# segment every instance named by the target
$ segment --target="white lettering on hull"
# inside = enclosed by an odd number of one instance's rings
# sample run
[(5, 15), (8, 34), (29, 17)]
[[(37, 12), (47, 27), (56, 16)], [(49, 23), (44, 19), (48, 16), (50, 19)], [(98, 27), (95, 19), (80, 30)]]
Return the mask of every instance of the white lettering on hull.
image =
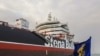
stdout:
[(48, 36), (45, 37), (45, 39), (49, 42), (44, 44), (46, 45), (44, 46), (47, 46), (59, 48), (66, 48), (67, 47), (66, 44), (66, 40), (63, 40), (55, 38)]

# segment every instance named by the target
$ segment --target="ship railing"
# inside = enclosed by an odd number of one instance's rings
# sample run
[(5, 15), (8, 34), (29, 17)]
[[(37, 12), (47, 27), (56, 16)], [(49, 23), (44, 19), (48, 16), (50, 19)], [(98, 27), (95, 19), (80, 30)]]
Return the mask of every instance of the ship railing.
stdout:
[(7, 26), (8, 26), (8, 22), (0, 21), (0, 25)]
[(26, 31), (30, 31), (31, 32), (30, 30), (18, 27), (17, 27), (13, 25), (7, 23), (9, 22), (0, 21), (0, 25), (1, 25), (13, 28), (21, 29)]

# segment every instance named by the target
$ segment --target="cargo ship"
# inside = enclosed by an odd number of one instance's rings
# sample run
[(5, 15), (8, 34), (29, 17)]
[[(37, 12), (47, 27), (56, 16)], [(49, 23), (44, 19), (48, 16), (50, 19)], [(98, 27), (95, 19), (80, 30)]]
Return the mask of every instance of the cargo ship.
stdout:
[(29, 22), (26, 20), (22, 18), (16, 20), (16, 22), (14, 26), (10, 25), (9, 24), (8, 22), (0, 21), (0, 56), (73, 56), (74, 47), (73, 40), (74, 35), (71, 35), (68, 28), (67, 24), (63, 24), (57, 20), (56, 19), (52, 20), (51, 21), (52, 17), (51, 14), (48, 14), (48, 21), (46, 22), (41, 23), (37, 24), (36, 25), (36, 29), (37, 30), (33, 31), (28, 30), (29, 26)]

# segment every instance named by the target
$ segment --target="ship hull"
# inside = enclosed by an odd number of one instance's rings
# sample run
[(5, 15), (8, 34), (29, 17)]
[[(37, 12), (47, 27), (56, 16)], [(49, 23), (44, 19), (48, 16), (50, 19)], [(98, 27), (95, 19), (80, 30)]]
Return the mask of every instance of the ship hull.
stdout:
[(29, 44), (21, 43), (17, 43), (13, 42), (15, 43), (11, 42), (0, 41), (0, 56), (72, 56), (73, 52), (73, 49), (57, 48), (51, 47), (47, 47), (40, 45)]
[(39, 35), (34, 32), (27, 31), (23, 29), (20, 29), (12, 27), (1, 25), (0, 26), (0, 56), (72, 56), (73, 52), (73, 49), (69, 49), (68, 47), (68, 49), (64, 48), (62, 48), (48, 47), (44, 46), (44, 43), (46, 43), (46, 40)]

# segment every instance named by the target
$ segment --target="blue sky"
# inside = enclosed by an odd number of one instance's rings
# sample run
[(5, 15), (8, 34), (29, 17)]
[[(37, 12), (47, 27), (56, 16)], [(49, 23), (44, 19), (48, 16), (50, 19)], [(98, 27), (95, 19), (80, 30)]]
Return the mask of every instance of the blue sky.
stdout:
[(69, 27), (71, 33), (75, 35), (74, 40), (75, 41), (81, 42), (84, 41), (90, 37), (88, 36), (92, 36), (92, 53), (100, 53), (100, 46), (99, 41), (100, 43), (100, 36), (99, 38), (100, 32), (100, 0), (10, 0), (8, 1), (4, 0), (0, 0), (0, 20), (9, 22), (9, 23), (14, 25), (15, 20), (19, 18), (23, 18), (27, 19), (30, 23), (30, 29), (32, 30), (36, 26), (36, 22), (41, 23), (39, 22), (43, 22), (47, 20), (48, 13), (51, 12), (52, 12), (52, 15), (57, 18), (57, 19), (63, 23), (67, 23)]

